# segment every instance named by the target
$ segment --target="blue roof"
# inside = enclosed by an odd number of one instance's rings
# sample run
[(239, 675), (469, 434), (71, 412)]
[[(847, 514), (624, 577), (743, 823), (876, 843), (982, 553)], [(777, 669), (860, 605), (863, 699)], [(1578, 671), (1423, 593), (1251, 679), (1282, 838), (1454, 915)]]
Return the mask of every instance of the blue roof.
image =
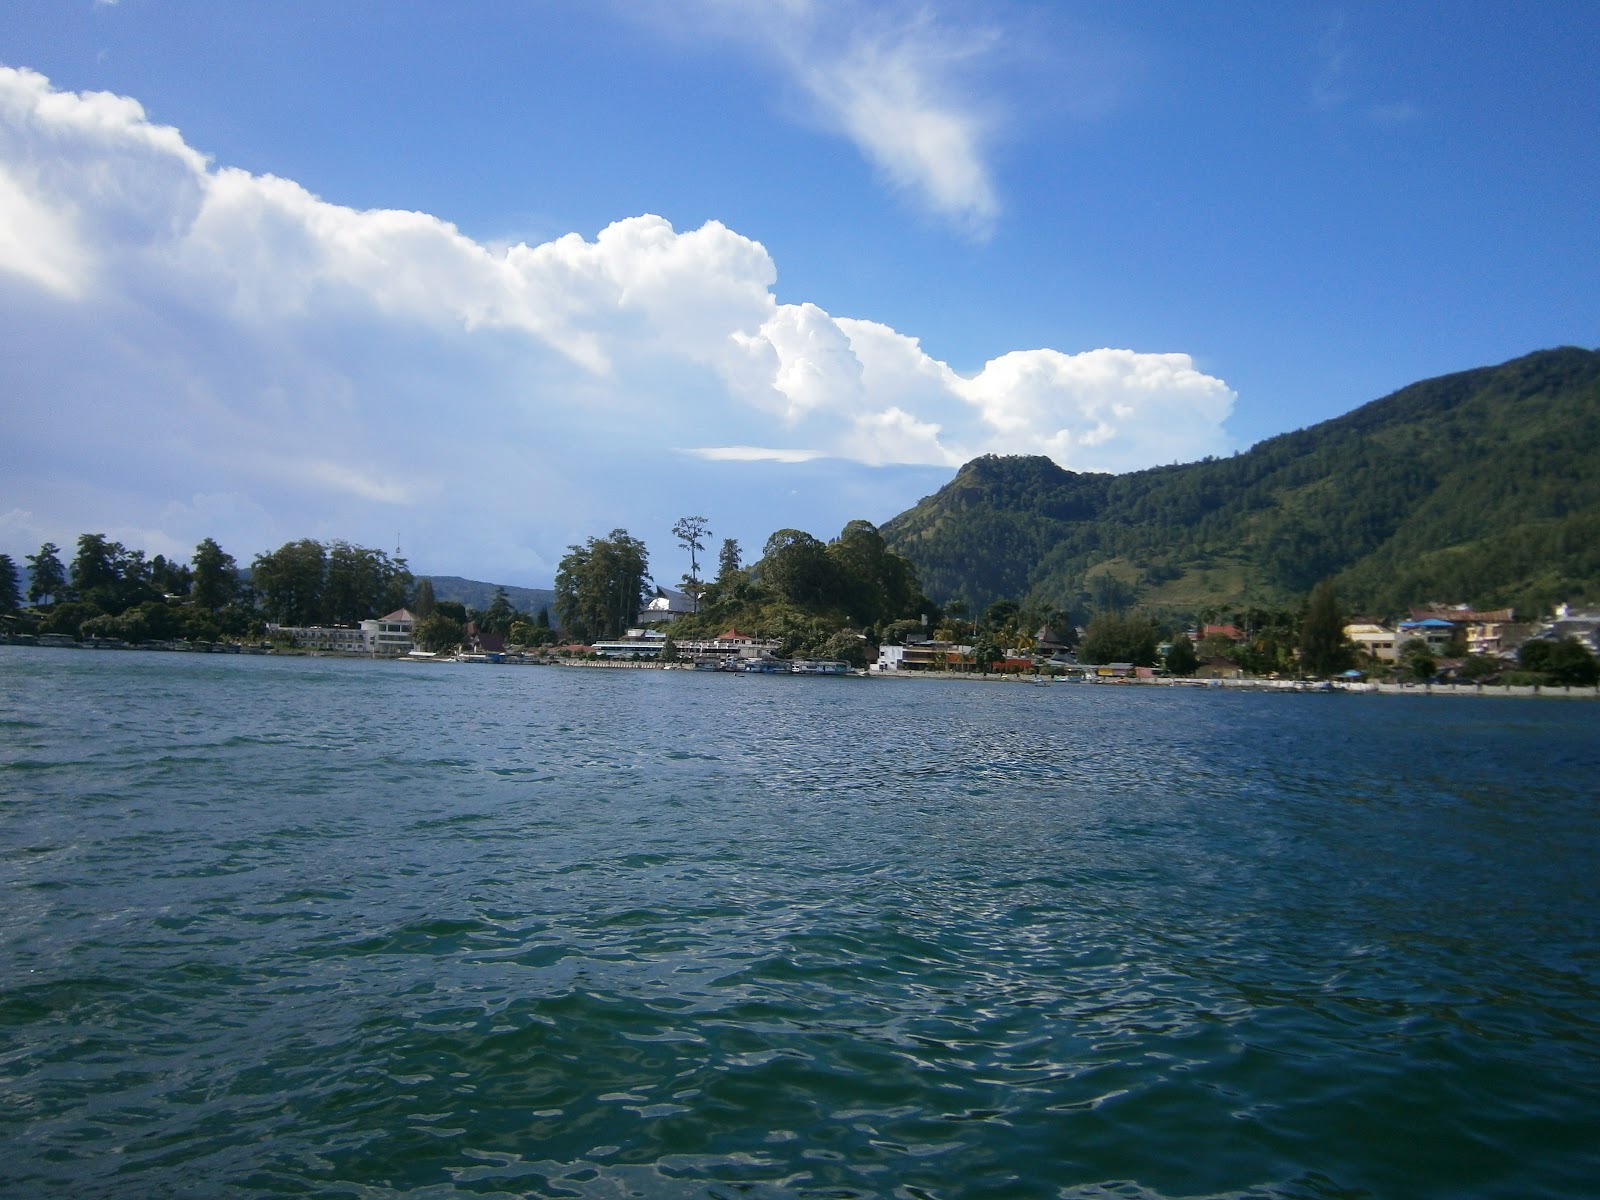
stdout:
[(1454, 623), (1440, 618), (1429, 618), (1421, 620), (1400, 622), (1400, 628), (1404, 629), (1421, 628), (1454, 628)]

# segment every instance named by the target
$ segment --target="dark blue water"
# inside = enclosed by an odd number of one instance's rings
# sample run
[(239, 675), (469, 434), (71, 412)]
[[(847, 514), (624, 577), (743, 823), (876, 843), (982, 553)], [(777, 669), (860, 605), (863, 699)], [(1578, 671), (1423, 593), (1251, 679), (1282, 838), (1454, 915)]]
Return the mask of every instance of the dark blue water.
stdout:
[(1177, 690), (717, 676), (702, 673), (448, 666), (0, 648), (0, 1193), (9, 1196), (672, 1197), (1563, 1197), (1600, 1195), (1600, 705), (1582, 701), (1229, 694)]

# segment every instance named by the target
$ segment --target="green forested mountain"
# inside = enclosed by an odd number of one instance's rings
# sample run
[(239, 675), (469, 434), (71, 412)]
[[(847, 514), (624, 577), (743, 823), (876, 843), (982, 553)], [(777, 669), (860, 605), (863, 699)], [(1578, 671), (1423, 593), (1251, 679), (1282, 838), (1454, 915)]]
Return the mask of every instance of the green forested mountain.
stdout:
[[(453, 576), (435, 576), (427, 576), (433, 586), (436, 599), (461, 603), (469, 609), (488, 610), (499, 585)], [(504, 585), (508, 600), (515, 609), (534, 615), (554, 605), (555, 593), (550, 589), (537, 589)]]
[(881, 527), (890, 548), (912, 560), (930, 598), (962, 601), (975, 610), (1001, 597), (1080, 612), (1137, 604), (1180, 615), (1215, 607), (1271, 606), (1297, 601), (1321, 578), (1332, 577), (1347, 610), (1378, 613), (1433, 601), (1536, 610), (1559, 600), (1600, 599), (1600, 351), (1562, 348), (1415, 384), (1336, 419), (1265, 441), (1232, 457), (1118, 475), (1074, 473), (1040, 457), (982, 457), (963, 466), (950, 484)]

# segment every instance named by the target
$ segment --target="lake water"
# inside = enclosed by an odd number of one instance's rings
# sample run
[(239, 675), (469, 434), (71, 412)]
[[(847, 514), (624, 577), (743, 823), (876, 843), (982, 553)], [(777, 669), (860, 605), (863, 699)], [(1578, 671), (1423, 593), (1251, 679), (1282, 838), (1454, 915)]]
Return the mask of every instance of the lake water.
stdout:
[(1600, 1190), (1600, 704), (1590, 701), (1231, 694), (1175, 689), (792, 678), (0, 648), (0, 1195), (450, 1197), (1575, 1197)]

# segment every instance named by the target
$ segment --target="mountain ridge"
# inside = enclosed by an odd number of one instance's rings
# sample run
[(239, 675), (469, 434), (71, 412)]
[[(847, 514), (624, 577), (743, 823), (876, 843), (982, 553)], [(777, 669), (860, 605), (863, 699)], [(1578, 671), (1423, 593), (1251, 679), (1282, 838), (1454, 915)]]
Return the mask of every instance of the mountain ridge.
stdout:
[(1134, 605), (1191, 614), (1209, 607), (1278, 606), (1297, 602), (1319, 578), (1332, 577), (1348, 605), (1376, 611), (1436, 600), (1541, 608), (1560, 599), (1600, 596), (1600, 351), (1562, 347), (1414, 383), (1335, 418), (1264, 440), (1232, 456), (1115, 475), (1072, 472), (1043, 457), (982, 457), (964, 465), (944, 488), (882, 525), (889, 547), (911, 559), (930, 598), (981, 607), (1001, 597), (1076, 612)]
[(492, 602), (495, 590), (503, 588), (511, 605), (517, 610), (536, 616), (542, 608), (553, 608), (555, 596), (553, 589), (531, 588), (472, 580), (457, 576), (425, 575), (417, 578), (427, 578), (432, 584), (436, 599), (463, 604), (470, 610), (486, 610)]

